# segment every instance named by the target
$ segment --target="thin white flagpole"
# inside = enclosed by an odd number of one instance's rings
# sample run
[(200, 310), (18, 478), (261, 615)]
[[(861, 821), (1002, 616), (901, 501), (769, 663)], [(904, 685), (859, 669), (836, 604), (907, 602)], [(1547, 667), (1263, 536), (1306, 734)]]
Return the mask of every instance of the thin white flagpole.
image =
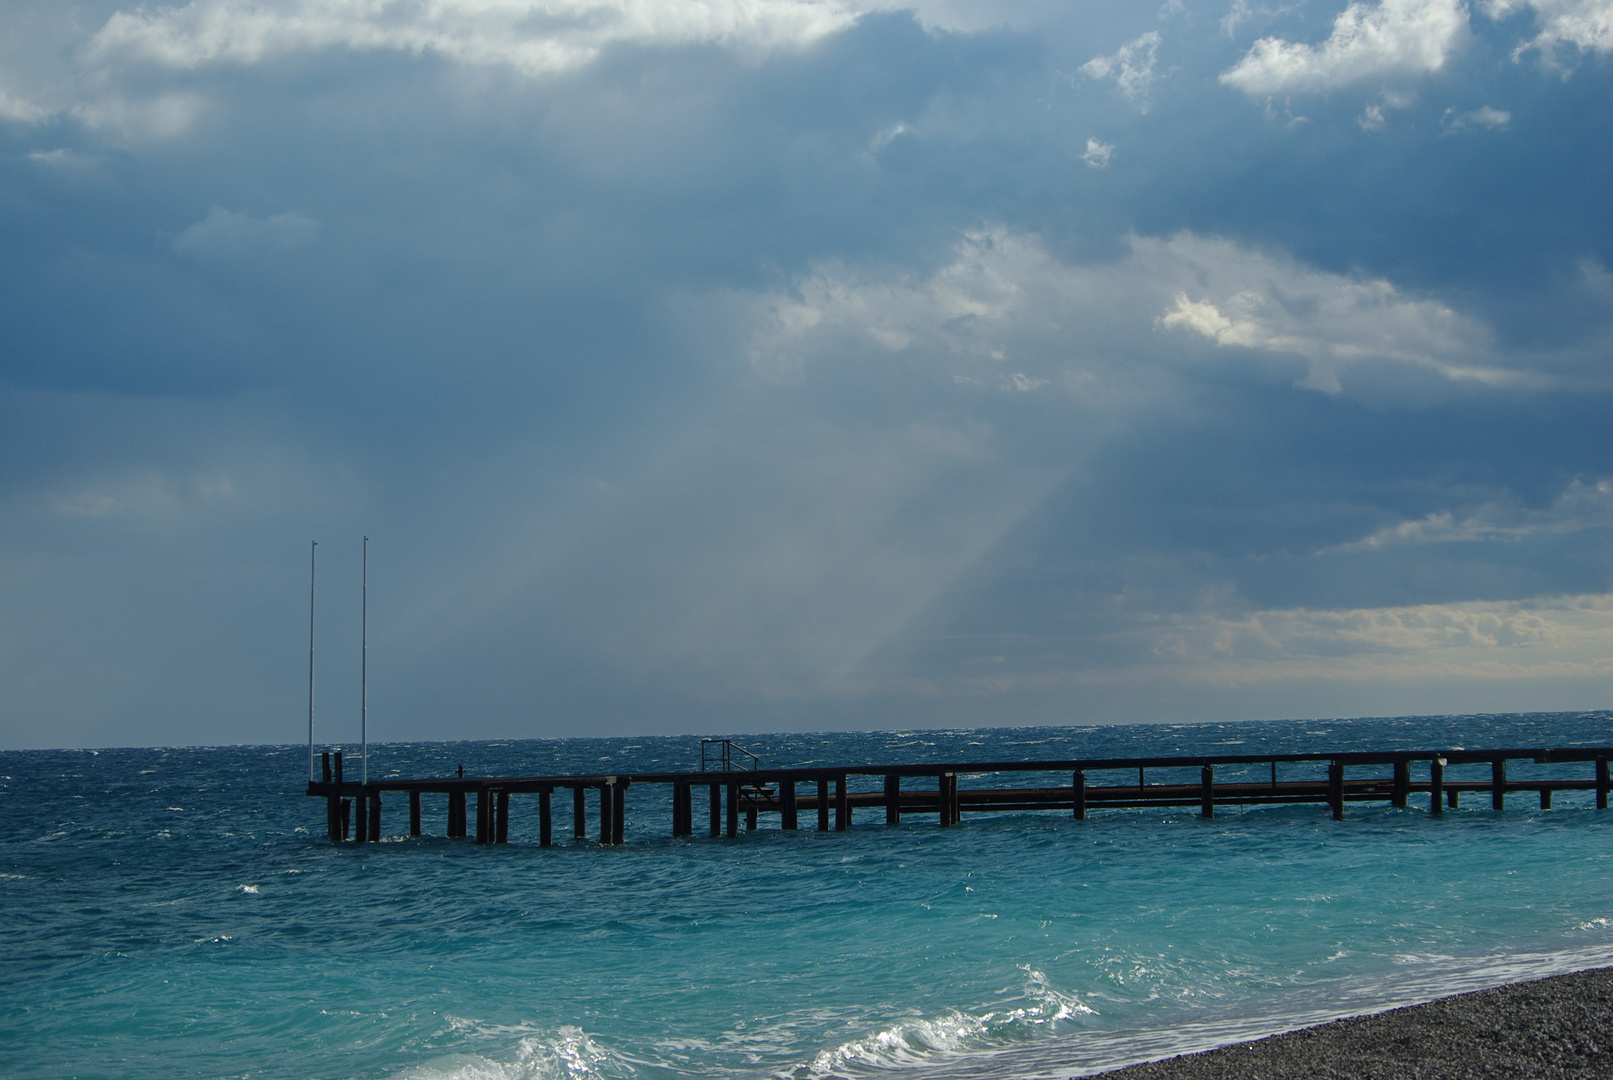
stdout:
[(368, 537), (364, 536), (363, 542), (361, 618), (361, 748), (362, 752), (361, 769), (361, 783), (367, 785), (367, 768), (368, 764), (367, 741), (367, 557)]
[(315, 597), (317, 541), (312, 541), (311, 546), (310, 573), (310, 627), (308, 713), (308, 759), (310, 783), (321, 779), (315, 769), (314, 746), (315, 678)]

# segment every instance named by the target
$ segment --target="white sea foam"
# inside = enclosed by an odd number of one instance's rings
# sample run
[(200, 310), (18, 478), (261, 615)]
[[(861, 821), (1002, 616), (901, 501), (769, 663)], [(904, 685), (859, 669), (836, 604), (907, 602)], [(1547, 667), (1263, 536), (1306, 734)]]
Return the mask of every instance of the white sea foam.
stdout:
[[(394, 1080), (589, 1080), (622, 1080), (635, 1076), (637, 1072), (632, 1063), (618, 1057), (597, 1043), (579, 1028), (567, 1025), (552, 1033), (526, 1035), (519, 1039), (513, 1052), (507, 1059), (473, 1054), (453, 1054), (434, 1059), (395, 1075)], [(456, 1026), (481, 1027), (473, 1021), (457, 1020)]]

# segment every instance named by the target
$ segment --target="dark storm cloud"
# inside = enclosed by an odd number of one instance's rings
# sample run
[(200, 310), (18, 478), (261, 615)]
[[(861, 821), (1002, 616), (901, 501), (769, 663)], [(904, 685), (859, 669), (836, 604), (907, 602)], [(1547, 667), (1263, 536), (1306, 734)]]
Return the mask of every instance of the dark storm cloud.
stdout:
[(378, 22), (363, 5), (210, 1), (169, 9), (16, 7), (0, 87), (0, 294), (4, 294), (0, 514), (8, 743), (288, 740), (299, 736), (307, 538), (327, 558), (330, 736), (351, 734), (356, 537), (371, 533), (377, 730), (400, 736), (1232, 716), (1606, 703), (1613, 482), (1605, 427), (1613, 320), (1608, 63), (1597, 1), (1474, 8), (1439, 0), (1289, 7), (939, 5), (884, 13), (826, 4), (662, 5), (653, 21), (610, 3), (398, 10)]

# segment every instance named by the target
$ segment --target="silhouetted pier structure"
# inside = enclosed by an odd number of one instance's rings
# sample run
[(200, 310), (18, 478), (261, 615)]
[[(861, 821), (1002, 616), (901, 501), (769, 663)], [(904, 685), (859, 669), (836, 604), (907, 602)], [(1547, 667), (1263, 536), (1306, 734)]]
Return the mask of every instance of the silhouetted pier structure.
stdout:
[[(307, 795), (326, 799), (328, 834), (332, 840), (380, 841), (382, 814), (396, 796), (407, 797), (409, 836), (422, 836), (422, 795), (446, 795), (446, 837), (505, 844), (515, 796), (537, 813), (539, 846), (553, 843), (553, 796), (570, 792), (573, 837), (585, 839), (589, 801), (595, 802), (599, 843), (623, 843), (627, 789), (658, 788), (671, 837), (694, 836), (696, 792), (702, 797), (708, 835), (732, 837), (757, 828), (762, 815), (776, 815), (780, 829), (795, 830), (805, 821), (823, 832), (849, 829), (855, 810), (882, 811), (885, 825), (898, 825), (906, 816), (931, 816), (943, 826), (957, 825), (965, 813), (1048, 811), (1083, 819), (1096, 810), (1147, 807), (1196, 807), (1203, 817), (1213, 817), (1217, 806), (1313, 804), (1329, 807), (1335, 819), (1342, 819), (1347, 802), (1382, 802), (1405, 809), (1413, 796), (1426, 796), (1430, 814), (1458, 806), (1460, 794), (1488, 795), (1493, 809), (1502, 810), (1508, 794), (1535, 794), (1542, 809), (1550, 809), (1554, 791), (1594, 791), (1596, 808), (1607, 809), (1613, 748), (1551, 748), (1370, 753), (1185, 756), (1078, 760), (938, 763), (786, 768), (765, 767), (729, 740), (704, 740), (703, 751), (722, 743), (718, 767), (696, 772), (650, 772), (610, 775), (467, 777), (374, 780), (364, 784), (343, 779), (342, 753), (322, 755), (322, 779), (308, 784)], [(1508, 762), (1583, 766), (1584, 777), (1508, 777)], [(1488, 766), (1487, 778), (1446, 778), (1445, 770), (1454, 766)], [(1036, 786), (1005, 786), (1028, 773), (1058, 780)], [(854, 780), (881, 779), (875, 790), (851, 790)], [(634, 808), (643, 822), (652, 805), (637, 797)]]

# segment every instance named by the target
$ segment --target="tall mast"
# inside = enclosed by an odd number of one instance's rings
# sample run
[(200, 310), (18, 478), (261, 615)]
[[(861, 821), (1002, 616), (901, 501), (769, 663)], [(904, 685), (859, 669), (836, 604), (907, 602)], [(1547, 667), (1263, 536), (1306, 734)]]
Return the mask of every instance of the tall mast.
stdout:
[(367, 558), (368, 536), (363, 537), (361, 619), (361, 783), (367, 785), (367, 768), (368, 764), (367, 743)]
[(314, 746), (315, 658), (315, 596), (317, 541), (312, 541), (310, 563), (310, 628), (308, 706), (308, 761), (310, 783), (320, 778), (315, 769)]

